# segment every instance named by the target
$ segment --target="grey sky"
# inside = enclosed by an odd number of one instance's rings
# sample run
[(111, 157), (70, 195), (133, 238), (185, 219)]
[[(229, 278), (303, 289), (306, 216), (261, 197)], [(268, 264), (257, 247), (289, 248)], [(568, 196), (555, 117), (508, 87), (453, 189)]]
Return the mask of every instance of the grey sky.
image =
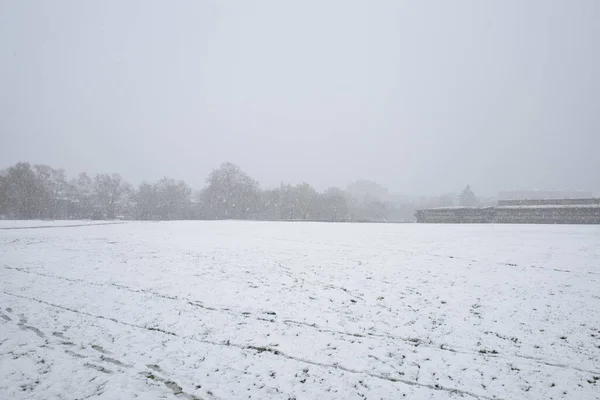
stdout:
[(0, 0), (0, 169), (21, 160), (65, 168), (71, 176), (79, 172), (119, 172), (133, 183), (172, 175), (199, 189), (208, 173), (225, 160), (236, 163), (265, 186), (306, 181), (321, 189), (363, 178), (375, 180), (396, 193), (433, 194), (459, 190), (469, 182), (477, 194), (495, 195), (498, 190), (517, 188), (576, 189), (600, 192), (600, 1), (529, 1), (294, 1), (50, 1)]

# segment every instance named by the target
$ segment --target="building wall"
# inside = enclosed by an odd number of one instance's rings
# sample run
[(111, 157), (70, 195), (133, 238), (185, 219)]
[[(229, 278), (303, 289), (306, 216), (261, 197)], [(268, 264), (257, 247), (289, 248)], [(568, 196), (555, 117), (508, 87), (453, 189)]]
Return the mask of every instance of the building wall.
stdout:
[(426, 223), (490, 223), (493, 218), (493, 208), (442, 208), (436, 209), (419, 210), (415, 215), (417, 219), (417, 222)]
[(516, 200), (498, 200), (498, 206), (514, 206), (537, 205), (600, 205), (600, 198), (580, 198), (578, 199), (538, 199)]
[(418, 223), (510, 223), (533, 224), (600, 224), (600, 202), (590, 204), (563, 204), (543, 205), (503, 206), (484, 208), (446, 208), (419, 210), (415, 215)]
[(510, 223), (563, 224), (600, 224), (600, 207), (594, 206), (582, 206), (580, 207), (513, 207), (509, 208), (497, 207), (495, 210), (495, 215), (494, 222), (499, 223)]

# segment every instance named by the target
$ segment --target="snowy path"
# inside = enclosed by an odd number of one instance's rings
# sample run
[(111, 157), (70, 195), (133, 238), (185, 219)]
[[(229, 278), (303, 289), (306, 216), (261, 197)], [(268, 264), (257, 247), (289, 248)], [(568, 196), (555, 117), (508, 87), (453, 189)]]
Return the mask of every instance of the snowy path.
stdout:
[(396, 398), (600, 399), (600, 228), (584, 226), (396, 225), (226, 222), (175, 222), (171, 223), (139, 223), (47, 229), (0, 230), (0, 398), (31, 399), (137, 398), (229, 399)]

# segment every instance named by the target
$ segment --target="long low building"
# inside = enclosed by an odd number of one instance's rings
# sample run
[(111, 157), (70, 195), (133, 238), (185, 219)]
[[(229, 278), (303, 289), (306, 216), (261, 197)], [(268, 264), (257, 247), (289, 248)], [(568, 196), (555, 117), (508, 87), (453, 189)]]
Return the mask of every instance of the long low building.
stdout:
[(533, 224), (600, 224), (600, 199), (591, 199), (539, 200), (508, 200), (500, 201), (498, 206), (481, 208), (471, 207), (449, 207), (418, 210), (415, 215), (418, 223), (510, 223)]

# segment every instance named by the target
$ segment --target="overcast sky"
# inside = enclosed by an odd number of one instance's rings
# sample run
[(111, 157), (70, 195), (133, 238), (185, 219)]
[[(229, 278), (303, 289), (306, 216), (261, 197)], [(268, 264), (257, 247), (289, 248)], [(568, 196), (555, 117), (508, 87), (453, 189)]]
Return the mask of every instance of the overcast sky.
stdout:
[(169, 176), (187, 181), (192, 187), (200, 188), (209, 172), (226, 160), (238, 164), (265, 187), (307, 181), (320, 190), (330, 186), (344, 186), (357, 179), (372, 179), (400, 194), (435, 194), (460, 191), (468, 182), (477, 194), (494, 195), (500, 190), (515, 188), (576, 189), (600, 192), (600, 0), (532, 1), (366, 1), (184, 1), (144, 0), (50, 1), (0, 0), (0, 169), (22, 160), (65, 168), (71, 177), (80, 172), (118, 172), (133, 183)]

